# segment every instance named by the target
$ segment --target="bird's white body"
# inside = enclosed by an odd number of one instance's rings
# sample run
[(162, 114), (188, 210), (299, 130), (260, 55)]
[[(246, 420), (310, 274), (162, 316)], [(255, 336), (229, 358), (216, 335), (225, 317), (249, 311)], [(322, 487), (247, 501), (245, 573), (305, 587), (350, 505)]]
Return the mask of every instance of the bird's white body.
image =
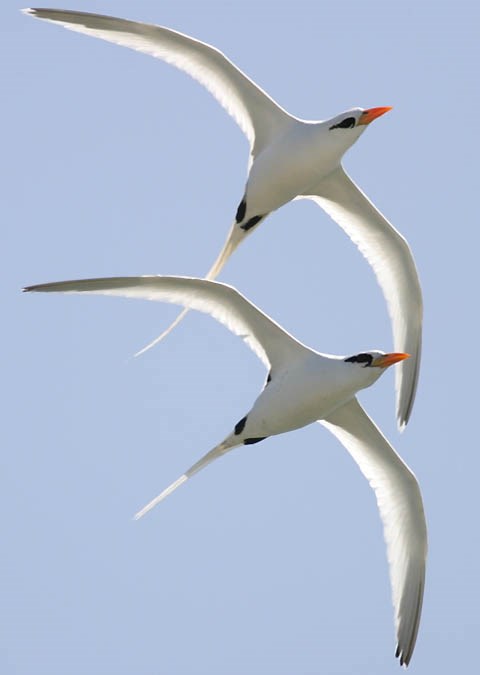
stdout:
[(305, 354), (273, 374), (271, 380), (259, 395), (247, 416), (243, 437), (264, 437), (284, 433), (307, 425), (326, 417), (337, 408), (353, 398), (358, 391), (371, 385), (380, 376), (381, 371), (377, 369), (365, 368), (354, 369), (340, 357), (321, 354), (306, 348)]
[(373, 384), (387, 367), (405, 358), (406, 354), (385, 354), (373, 351), (349, 357), (332, 356), (316, 352), (302, 344), (231, 287), (213, 281), (180, 277), (145, 276), (67, 281), (28, 287), (26, 291), (81, 293), (119, 296), (175, 303), (210, 314), (244, 340), (263, 362), (269, 371), (264, 388), (248, 413), (235, 424), (231, 433), (137, 513), (137, 518), (142, 516), (206, 466), (235, 447), (255, 443), (267, 437), (296, 429), (317, 420), (329, 429), (345, 446), (374, 490), (383, 523), (389, 561), (398, 645), (396, 654), (402, 664), (408, 665), (414, 647), (421, 614), (427, 549), (427, 534), (421, 494), (416, 478), (371, 420), (356, 399), (356, 392)]
[[(249, 173), (243, 197), (223, 248), (205, 278), (215, 279), (232, 253), (268, 214), (295, 198), (302, 197), (313, 199), (338, 223), (355, 243), (373, 268), (386, 299), (392, 321), (395, 347), (397, 351), (411, 353), (411, 358), (396, 369), (397, 417), (400, 429), (407, 423), (413, 406), (420, 363), (422, 323), (422, 295), (413, 257), (405, 240), (357, 187), (343, 170), (341, 160), (345, 152), (357, 139), (371, 121), (389, 108), (352, 109), (323, 122), (313, 122), (302, 120), (289, 114), (217, 49), (191, 37), (164, 27), (89, 13), (55, 9), (27, 9), (26, 13), (82, 33), (148, 54), (165, 61), (186, 72), (206, 87), (241, 127), (250, 142)], [(140, 353), (163, 338), (184, 317), (185, 309), (170, 327)]]
[(271, 213), (298, 196), (312, 194), (323, 179), (340, 165), (342, 157), (351, 145), (367, 127), (359, 126), (354, 134), (333, 134), (328, 130), (333, 121), (319, 122), (308, 122), (292, 118), (287, 125), (284, 133), (278, 136), (253, 159), (245, 189), (245, 196), (247, 207), (244, 220), (248, 221), (253, 216)]

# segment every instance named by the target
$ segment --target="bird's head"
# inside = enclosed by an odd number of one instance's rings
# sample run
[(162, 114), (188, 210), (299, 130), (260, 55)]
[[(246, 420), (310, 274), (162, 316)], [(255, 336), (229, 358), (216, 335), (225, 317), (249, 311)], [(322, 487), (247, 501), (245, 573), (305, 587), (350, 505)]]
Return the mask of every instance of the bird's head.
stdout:
[(374, 382), (384, 373), (387, 368), (403, 360), (407, 359), (411, 355), (404, 353), (385, 353), (381, 351), (373, 350), (360, 353), (344, 358), (344, 363), (351, 368), (352, 376), (355, 372), (355, 378), (364, 383), (362, 388), (370, 386)]
[(325, 121), (325, 125), (338, 143), (344, 144), (346, 149), (355, 142), (371, 122), (392, 109), (391, 107), (377, 107), (368, 109), (358, 108), (353, 108)]

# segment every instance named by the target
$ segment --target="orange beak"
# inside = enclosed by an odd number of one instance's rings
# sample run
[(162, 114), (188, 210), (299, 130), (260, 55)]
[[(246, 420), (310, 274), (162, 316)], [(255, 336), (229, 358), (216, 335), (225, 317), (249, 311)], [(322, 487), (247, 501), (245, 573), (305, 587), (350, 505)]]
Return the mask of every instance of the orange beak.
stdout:
[(365, 110), (360, 117), (357, 125), (367, 125), (382, 115), (393, 109), (390, 107), (376, 107), (369, 109)]
[(390, 353), (376, 358), (372, 363), (371, 366), (386, 368), (396, 363), (406, 359), (410, 357), (410, 354), (404, 353)]

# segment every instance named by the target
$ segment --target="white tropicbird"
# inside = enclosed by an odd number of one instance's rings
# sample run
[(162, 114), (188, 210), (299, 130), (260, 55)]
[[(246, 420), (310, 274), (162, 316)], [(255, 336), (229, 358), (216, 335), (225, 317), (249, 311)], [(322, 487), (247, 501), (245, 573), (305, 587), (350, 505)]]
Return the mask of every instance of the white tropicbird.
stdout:
[(141, 517), (195, 474), (213, 461), (240, 445), (254, 444), (270, 436), (287, 432), (318, 421), (333, 433), (347, 449), (374, 490), (383, 525), (389, 561), (397, 639), (396, 655), (402, 665), (408, 665), (415, 645), (422, 605), (427, 547), (427, 533), (421, 493), (415, 477), (364, 410), (355, 396), (356, 392), (373, 384), (389, 366), (407, 358), (408, 354), (371, 351), (347, 357), (321, 354), (300, 343), (231, 286), (203, 279), (162, 276), (145, 276), (79, 280), (51, 283), (26, 287), (26, 291), (84, 293), (127, 297), (174, 303), (209, 314), (245, 340), (269, 370), (265, 386), (248, 413), (240, 419), (229, 435), (137, 513), (136, 518)]
[[(312, 198), (343, 228), (372, 266), (385, 296), (392, 322), (395, 350), (411, 353), (411, 357), (396, 370), (397, 419), (400, 430), (408, 423), (414, 400), (420, 362), (422, 322), (422, 295), (414, 260), (407, 242), (374, 206), (346, 173), (341, 164), (344, 153), (359, 137), (370, 123), (391, 108), (385, 107), (366, 109), (354, 108), (325, 121), (305, 121), (291, 115), (282, 108), (217, 49), (193, 38), (164, 27), (112, 17), (67, 10), (47, 9), (25, 9), (25, 13), (63, 26), (69, 29), (152, 55), (186, 72), (205, 86), (234, 118), (246, 135), (250, 144), (249, 172), (244, 194), (224, 247), (205, 278), (214, 280), (237, 247), (268, 214), (295, 198)], [(169, 333), (185, 314), (185, 309), (162, 334), (138, 353), (142, 353)]]

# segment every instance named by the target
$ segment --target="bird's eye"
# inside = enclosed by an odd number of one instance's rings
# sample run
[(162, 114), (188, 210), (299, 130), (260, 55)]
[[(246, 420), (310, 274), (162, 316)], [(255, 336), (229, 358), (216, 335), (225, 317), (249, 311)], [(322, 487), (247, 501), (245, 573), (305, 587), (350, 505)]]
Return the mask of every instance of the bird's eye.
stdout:
[(354, 117), (348, 117), (341, 121), (341, 122), (330, 127), (330, 130), (340, 128), (344, 129), (348, 128), (352, 128), (356, 125), (356, 121)]
[(345, 362), (356, 363), (364, 363), (366, 367), (371, 365), (373, 359), (372, 355), (364, 353), (360, 353), (362, 354), (355, 355), (345, 359)]

